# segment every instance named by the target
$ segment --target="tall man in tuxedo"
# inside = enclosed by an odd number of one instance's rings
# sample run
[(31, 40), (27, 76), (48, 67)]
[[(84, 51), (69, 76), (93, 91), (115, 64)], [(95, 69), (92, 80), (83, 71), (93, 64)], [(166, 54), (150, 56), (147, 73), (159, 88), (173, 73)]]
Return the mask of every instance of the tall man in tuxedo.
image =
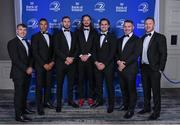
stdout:
[(27, 114), (33, 113), (31, 110), (27, 109), (26, 102), (29, 88), (32, 71), (33, 60), (32, 59), (31, 48), (29, 44), (25, 39), (27, 32), (27, 26), (24, 24), (18, 24), (17, 27), (17, 31), (16, 29), (17, 36), (11, 40), (9, 41), (7, 46), (9, 55), (12, 62), (12, 65), (10, 75), (10, 79), (11, 77), (14, 83), (14, 98), (15, 116), (15, 120), (18, 121), (23, 122), (30, 121), (31, 119), (24, 115)]
[(124, 116), (124, 118), (130, 118), (133, 116), (135, 107), (136, 105), (137, 94), (136, 93), (136, 76), (138, 69), (138, 57), (140, 54), (140, 43), (139, 39), (133, 32), (134, 27), (133, 23), (134, 22), (130, 20), (126, 20), (123, 25), (124, 35), (119, 40), (118, 38), (118, 43), (117, 56), (117, 62), (120, 80), (120, 84), (122, 95), (123, 101), (123, 105), (120, 110), (125, 110), (127, 111)]
[(96, 103), (95, 103), (91, 106), (95, 108), (102, 105), (103, 105), (103, 81), (105, 77), (106, 86), (108, 95), (108, 106), (107, 113), (109, 113), (113, 112), (114, 104), (114, 87), (113, 83), (114, 73), (114, 59), (116, 51), (116, 38), (113, 34), (108, 31), (110, 26), (110, 23), (108, 19), (104, 18), (102, 18), (99, 23), (101, 34), (98, 35), (94, 45), (93, 55), (95, 67), (95, 76), (97, 87), (97, 98)]
[[(52, 82), (52, 69), (54, 65), (54, 61), (53, 46), (52, 38), (50, 34), (48, 32), (48, 22), (45, 18), (41, 18), (39, 21), (39, 25), (40, 31), (32, 35), (31, 42), (32, 40), (32, 51), (35, 63), (36, 77), (37, 77), (36, 92), (37, 110), (39, 115), (43, 115), (45, 114), (44, 110), (44, 106), (49, 108), (52, 109), (53, 107), (53, 106), (50, 99)], [(44, 88), (44, 94), (42, 90), (42, 89)]]
[(67, 75), (68, 83), (68, 105), (72, 106), (72, 107), (76, 108), (80, 107), (73, 101), (73, 90), (75, 74), (76, 65), (76, 61), (78, 54), (78, 48), (74, 36), (75, 38), (74, 33), (73, 34), (70, 30), (71, 20), (70, 22), (70, 17), (66, 16), (62, 18), (62, 28), (58, 33), (54, 35), (54, 46), (56, 61), (57, 82), (57, 103), (56, 112), (61, 112), (62, 104), (62, 98), (63, 86), (65, 75)]
[(143, 114), (146, 113), (151, 112), (151, 103), (150, 105), (151, 97), (151, 90), (152, 90), (154, 105), (153, 112), (149, 117), (148, 119), (151, 120), (155, 120), (159, 118), (160, 117), (161, 105), (161, 99), (160, 86), (161, 72), (164, 71), (165, 66), (167, 58), (167, 48), (166, 37), (163, 35), (154, 31), (154, 27), (155, 23), (154, 19), (150, 17), (149, 17), (145, 19), (145, 29), (146, 33), (142, 38), (142, 56), (141, 60), (142, 78), (142, 82), (144, 93), (144, 106), (143, 110), (140, 111), (139, 114)]
[(91, 17), (88, 15), (83, 15), (81, 21), (81, 25), (80, 29), (76, 32), (76, 36), (78, 38), (76, 39), (78, 43), (79, 54), (79, 58), (80, 58), (78, 63), (79, 79), (79, 87), (78, 85), (79, 93), (79, 106), (83, 106), (84, 102), (84, 84), (86, 79), (87, 79), (88, 85), (88, 103), (90, 107), (94, 102), (93, 97), (94, 93), (93, 78), (93, 71), (94, 67), (92, 58), (92, 54), (93, 46), (95, 39), (97, 35), (97, 33), (94, 29), (91, 23)]

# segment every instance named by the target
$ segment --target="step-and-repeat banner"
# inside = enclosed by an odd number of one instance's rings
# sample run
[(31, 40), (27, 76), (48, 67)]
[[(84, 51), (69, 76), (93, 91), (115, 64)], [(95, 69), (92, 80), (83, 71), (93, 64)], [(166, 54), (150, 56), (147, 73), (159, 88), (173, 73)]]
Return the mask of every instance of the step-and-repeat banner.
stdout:
[[(149, 16), (154, 17), (155, 5), (155, 0), (22, 0), (22, 21), (27, 24), (28, 28), (28, 39), (30, 39), (32, 34), (38, 32), (38, 20), (43, 17), (47, 19), (49, 23), (49, 32), (53, 34), (56, 31), (61, 27), (60, 21), (63, 16), (70, 16), (72, 24), (71, 29), (73, 30), (80, 25), (81, 16), (85, 14), (89, 14), (92, 18), (93, 23), (95, 28), (98, 30), (98, 23), (100, 19), (104, 17), (109, 19), (111, 24), (111, 31), (115, 33), (119, 38), (123, 33), (123, 26), (124, 20), (129, 19), (133, 20), (135, 28), (135, 32), (138, 36), (142, 36), (144, 32), (144, 19)], [(33, 75), (32, 82), (30, 88), (29, 99), (34, 101), (35, 95), (35, 85), (36, 81), (34, 73)], [(120, 88), (118, 78), (116, 73), (115, 78), (115, 92), (116, 96), (121, 96)], [(137, 76), (137, 89), (139, 94), (143, 93), (142, 92), (141, 81), (141, 77), (139, 73)], [(52, 92), (55, 96), (56, 86), (55, 73), (53, 75), (53, 83)], [(67, 84), (65, 80), (63, 92), (63, 97), (66, 98), (67, 96)], [(76, 85), (74, 92), (77, 96), (77, 87)], [(108, 96), (104, 90), (104, 97)], [(104, 89), (105, 91), (105, 86)]]

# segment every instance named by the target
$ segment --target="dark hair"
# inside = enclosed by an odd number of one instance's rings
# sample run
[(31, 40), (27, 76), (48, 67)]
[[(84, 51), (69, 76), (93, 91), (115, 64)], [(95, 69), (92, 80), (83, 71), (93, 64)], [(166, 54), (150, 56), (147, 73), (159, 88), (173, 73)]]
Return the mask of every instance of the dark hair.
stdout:
[(63, 17), (62, 17), (61, 21), (63, 22), (64, 19), (68, 18), (70, 21), (70, 17), (69, 16), (65, 16)]
[[(87, 14), (86, 14), (82, 16), (81, 19), (81, 24), (80, 29), (83, 29), (84, 27), (83, 22), (82, 24), (84, 17), (88, 17), (92, 22), (91, 16)], [(91, 21), (90, 25), (90, 29), (93, 29), (93, 26)]]
[(46, 18), (41, 18), (39, 21), (39, 23), (42, 21), (48, 22)]
[(18, 29), (21, 25), (23, 28), (27, 28), (27, 27), (24, 23), (21, 23), (17, 25), (17, 27)]
[(134, 24), (132, 20), (126, 20), (125, 19), (124, 24), (127, 23), (131, 23), (133, 26)]
[(107, 21), (108, 23), (108, 25), (110, 25), (110, 21), (106, 18), (102, 18), (99, 23), (100, 26), (102, 21)]
[(151, 20), (155, 23), (155, 21), (153, 17), (147, 17), (145, 20), (145, 22), (150, 19)]

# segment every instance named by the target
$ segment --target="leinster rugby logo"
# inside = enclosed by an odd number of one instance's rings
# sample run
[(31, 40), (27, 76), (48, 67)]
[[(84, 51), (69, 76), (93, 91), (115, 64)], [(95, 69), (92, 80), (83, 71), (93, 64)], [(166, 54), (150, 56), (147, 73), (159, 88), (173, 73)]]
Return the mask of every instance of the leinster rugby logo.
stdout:
[(116, 28), (124, 29), (123, 28), (123, 27), (125, 19), (121, 19), (117, 21), (116, 24)]
[(149, 11), (149, 6), (147, 2), (145, 2), (141, 3), (138, 7), (138, 11), (141, 12), (145, 13)]
[(72, 22), (72, 26), (73, 28), (80, 27), (81, 21), (80, 19), (76, 19)]
[(94, 9), (96, 11), (101, 12), (105, 11), (105, 3), (103, 2), (99, 2), (95, 4)]
[(54, 1), (50, 3), (49, 6), (49, 10), (56, 12), (60, 11), (60, 3), (58, 1)]
[(33, 18), (29, 20), (28, 20), (27, 24), (28, 28), (30, 28), (34, 29), (38, 27), (38, 20), (34, 18)]

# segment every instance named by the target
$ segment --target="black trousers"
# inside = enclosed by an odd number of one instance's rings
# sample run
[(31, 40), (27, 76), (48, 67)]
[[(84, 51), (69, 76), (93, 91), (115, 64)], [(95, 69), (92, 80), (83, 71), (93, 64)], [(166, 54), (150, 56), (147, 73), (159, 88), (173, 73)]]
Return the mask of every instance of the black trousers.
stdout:
[(62, 99), (63, 85), (65, 76), (67, 76), (68, 84), (68, 102), (72, 102), (73, 100), (73, 89), (75, 77), (76, 64), (75, 63), (68, 66), (64, 65), (66, 64), (61, 64), (57, 63), (56, 65), (57, 77), (56, 75), (57, 79), (57, 93), (56, 91), (57, 97), (57, 107), (61, 107), (62, 101), (61, 103)]
[(149, 65), (143, 64), (142, 67), (142, 82), (144, 94), (144, 109), (149, 109), (147, 110), (151, 109), (151, 90), (152, 90), (154, 105), (154, 113), (160, 114), (161, 106), (161, 98), (160, 87), (160, 83), (161, 75), (159, 71), (155, 71), (151, 69)]
[(103, 82), (105, 78), (106, 89), (107, 88), (108, 99), (108, 103), (109, 107), (114, 107), (114, 85), (113, 81), (114, 75), (114, 68), (113, 64), (111, 64), (107, 67), (104, 67), (106, 68), (102, 71), (99, 71), (96, 67), (95, 70), (95, 76), (96, 84), (97, 90), (96, 88), (97, 94), (97, 100), (99, 103), (103, 103)]
[(79, 77), (78, 75), (79, 79), (78, 89), (79, 93), (79, 98), (82, 99), (84, 98), (84, 89), (85, 91), (84, 87), (85, 83), (88, 83), (88, 98), (93, 98), (94, 92), (94, 88), (93, 84), (94, 86), (93, 81), (94, 81), (93, 76), (93, 72), (94, 66), (93, 68), (93, 63), (89, 61), (85, 62), (79, 61), (78, 65)]
[(15, 113), (16, 117), (18, 117), (22, 115), (23, 115), (23, 113), (27, 105), (26, 104), (28, 94), (29, 90), (30, 80), (31, 77), (27, 75), (23, 78), (21, 78), (13, 79), (14, 85), (14, 103)]
[(129, 111), (134, 111), (136, 104), (137, 99), (136, 84), (136, 73), (134, 72), (122, 71), (124, 72), (120, 72), (120, 85), (122, 96), (123, 101), (123, 105), (128, 108)]
[[(51, 95), (52, 79), (52, 71), (47, 71), (44, 69), (36, 69), (37, 84), (36, 85), (36, 95), (37, 109), (38, 111), (42, 111), (45, 103), (50, 102)], [(44, 88), (44, 92), (43, 94), (43, 90)]]

